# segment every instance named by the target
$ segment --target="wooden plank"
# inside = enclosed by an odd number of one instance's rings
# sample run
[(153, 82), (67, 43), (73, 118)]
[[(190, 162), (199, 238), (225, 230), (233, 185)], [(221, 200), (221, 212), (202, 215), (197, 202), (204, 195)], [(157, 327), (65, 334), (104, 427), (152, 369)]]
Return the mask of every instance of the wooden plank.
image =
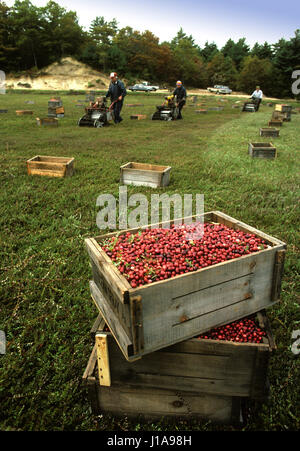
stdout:
[[(131, 338), (123, 327), (118, 317), (112, 309), (109, 303), (92, 280), (90, 283), (90, 290), (92, 298), (96, 306), (103, 317), (105, 321), (108, 325), (113, 335), (125, 357), (128, 361), (133, 355), (133, 343)], [(136, 359), (136, 357), (133, 358)]]
[(47, 176), (52, 177), (61, 177), (61, 178), (65, 176), (65, 167), (63, 170), (59, 171), (49, 170), (39, 169), (29, 168), (28, 170), (28, 174), (31, 175)]
[(17, 110), (16, 113), (18, 116), (25, 115), (32, 115), (33, 113), (33, 111), (29, 110)]
[(281, 283), (283, 274), (286, 251), (284, 248), (283, 250), (279, 250), (276, 254), (275, 261), (273, 279), (272, 292), (271, 297), (272, 301), (277, 301), (280, 297), (281, 287)]
[(87, 366), (85, 369), (82, 379), (85, 380), (86, 380), (94, 375), (95, 370), (97, 361), (97, 348), (96, 343), (93, 348), (93, 350), (89, 358)]
[(142, 120), (147, 119), (147, 115), (137, 114), (136, 115), (132, 115), (131, 114), (130, 119), (138, 120)]
[(31, 162), (36, 162), (36, 161), (40, 162), (51, 163), (55, 164), (55, 163), (59, 164), (64, 163), (66, 164), (70, 162), (74, 161), (74, 158), (66, 157), (46, 156), (44, 156), (38, 155), (26, 161)]
[(95, 265), (99, 273), (100, 280), (98, 281), (102, 282), (102, 288), (113, 300), (116, 296), (121, 303), (125, 304), (129, 302), (128, 290), (132, 288), (127, 281), (116, 268), (113, 264), (111, 260), (98, 244), (96, 240), (92, 238), (87, 238), (89, 239), (85, 239), (85, 243), (86, 249), (89, 255), (91, 260)]
[(103, 387), (98, 391), (99, 407), (101, 413), (108, 413), (114, 415), (125, 415), (129, 417), (136, 417), (141, 415), (145, 418), (178, 417), (203, 418), (216, 422), (230, 422), (232, 418), (232, 398), (228, 397), (220, 397), (211, 395), (188, 392), (183, 393), (176, 391), (145, 388), (142, 389), (124, 385), (107, 388)]
[(103, 295), (109, 304), (111, 309), (118, 318), (120, 324), (126, 332), (128, 336), (132, 336), (131, 323), (131, 318), (129, 304), (123, 304), (115, 294), (104, 280), (101, 274), (100, 275), (97, 267), (93, 261), (91, 262), (93, 281), (102, 295)]
[(103, 333), (97, 333), (95, 339), (97, 350), (97, 358), (99, 377), (99, 382), (101, 386), (111, 387), (111, 383), (110, 370), (109, 355), (107, 338), (107, 334)]
[(137, 296), (130, 299), (130, 307), (131, 317), (132, 331), (134, 354), (138, 354), (143, 353), (144, 349), (143, 321), (142, 310), (142, 300), (141, 296)]
[(90, 334), (93, 341), (95, 338), (96, 333), (99, 332), (104, 331), (105, 326), (106, 324), (101, 314), (99, 313), (90, 331)]
[(52, 170), (58, 172), (62, 172), (66, 171), (66, 165), (65, 163), (51, 162), (35, 161), (33, 161), (29, 163), (29, 167), (33, 170), (43, 170), (50, 171)]

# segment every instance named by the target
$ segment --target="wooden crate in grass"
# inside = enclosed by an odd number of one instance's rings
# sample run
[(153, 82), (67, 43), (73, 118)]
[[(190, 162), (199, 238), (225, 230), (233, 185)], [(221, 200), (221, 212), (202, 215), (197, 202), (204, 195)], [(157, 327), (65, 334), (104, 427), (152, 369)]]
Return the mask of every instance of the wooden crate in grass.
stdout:
[(281, 119), (271, 119), (268, 123), (268, 125), (269, 127), (273, 127), (282, 126), (283, 122), (283, 120)]
[(134, 114), (136, 115), (131, 115), (130, 118), (133, 119), (138, 120), (142, 120), (147, 119), (147, 115), (139, 114)]
[(291, 113), (280, 112), (278, 111), (274, 111), (272, 115), (272, 120), (282, 120), (284, 122), (290, 122), (291, 120)]
[[(92, 299), (107, 323), (125, 357), (129, 360), (134, 360), (152, 352), (182, 341), (215, 327), (244, 317), (271, 306), (279, 301), (286, 244), (281, 241), (218, 211), (214, 211), (204, 214), (204, 222), (220, 223), (232, 228), (255, 234), (266, 241), (268, 248), (254, 253), (172, 278), (133, 289), (101, 247), (101, 240), (117, 234), (115, 233), (85, 240), (92, 269), (92, 278), (90, 285)], [(133, 229), (130, 233), (137, 233), (139, 229)], [(161, 223), (153, 227), (162, 227)]]
[(46, 176), (59, 177), (72, 176), (74, 172), (74, 158), (57, 157), (49, 156), (40, 156), (38, 155), (27, 161), (27, 169), (28, 175), (39, 175)]
[(120, 167), (120, 184), (123, 185), (146, 186), (152, 187), (154, 188), (167, 186), (170, 181), (170, 175), (171, 167), (165, 166), (132, 162), (128, 163)]
[(264, 128), (260, 128), (260, 136), (265, 137), (279, 137), (279, 135), (280, 131), (277, 129), (273, 127), (266, 127)]
[(276, 111), (284, 113), (291, 113), (292, 110), (292, 106), (285, 104), (276, 104), (275, 107), (275, 111)]
[(46, 118), (36, 118), (37, 124), (39, 126), (57, 127), (58, 127), (59, 123), (58, 119), (56, 118), (48, 117)]
[(33, 111), (29, 110), (17, 110), (16, 112), (17, 116), (30, 115), (34, 114), (33, 113)]
[(253, 143), (249, 143), (248, 150), (249, 155), (254, 158), (260, 158), (273, 159), (277, 157), (277, 150), (275, 146), (271, 143), (263, 142), (257, 142)]
[(263, 343), (257, 344), (193, 338), (148, 355), (135, 362), (128, 362), (122, 354), (112, 334), (105, 326), (105, 321), (100, 317), (93, 329), (95, 345), (83, 378), (89, 389), (89, 398), (95, 414), (108, 414), (137, 416), (141, 414), (152, 417), (159, 415), (173, 416), (202, 417), (217, 421), (231, 422), (238, 419), (239, 409), (242, 398), (248, 398), (264, 401), (269, 395), (268, 378), (268, 365), (269, 357), (275, 346), (265, 312), (258, 312), (257, 319), (259, 324), (267, 333)]

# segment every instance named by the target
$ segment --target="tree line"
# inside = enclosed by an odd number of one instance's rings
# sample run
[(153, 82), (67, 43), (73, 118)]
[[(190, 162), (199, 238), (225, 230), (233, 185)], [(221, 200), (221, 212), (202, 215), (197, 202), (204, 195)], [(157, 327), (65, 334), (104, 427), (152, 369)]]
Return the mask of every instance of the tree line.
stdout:
[(0, 0), (0, 69), (8, 73), (19, 73), (25, 71), (33, 75), (44, 67), (67, 56), (71, 56), (102, 72), (116, 71), (123, 77), (132, 82), (138, 79), (143, 79), (158, 83), (174, 84), (176, 80), (181, 79), (187, 87), (204, 88), (216, 84), (228, 85), (232, 89), (251, 93), (259, 84), (266, 95), (278, 97), (291, 97), (292, 72), (300, 68), (300, 30), (296, 30), (294, 36), (288, 40), (281, 38), (276, 44), (255, 44), (251, 49), (244, 37), (235, 42), (230, 38), (221, 49), (213, 42), (206, 42), (202, 48), (196, 44), (192, 35), (187, 35), (181, 28), (170, 42), (162, 42), (150, 31), (139, 32), (129, 27), (119, 28), (117, 20), (107, 21), (100, 15), (91, 22), (88, 32), (80, 26), (76, 12), (67, 10), (51, 0), (45, 7), (36, 7), (28, 0), (16, 0), (13, 6), (9, 7)]

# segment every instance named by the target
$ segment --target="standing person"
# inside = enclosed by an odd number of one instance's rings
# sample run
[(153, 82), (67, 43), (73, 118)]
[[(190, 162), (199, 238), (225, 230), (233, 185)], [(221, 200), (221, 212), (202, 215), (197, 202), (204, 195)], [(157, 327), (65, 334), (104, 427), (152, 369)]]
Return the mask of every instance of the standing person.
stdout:
[(260, 86), (256, 86), (256, 90), (253, 93), (251, 97), (253, 97), (251, 98), (257, 102), (256, 111), (260, 110), (259, 109), (259, 107), (263, 97), (263, 94), (261, 90), (260, 91)]
[(115, 102), (113, 106), (114, 116), (114, 121), (117, 125), (119, 123), (123, 120), (120, 115), (123, 105), (124, 97), (125, 97), (127, 93), (123, 82), (118, 79), (117, 75), (118, 74), (114, 72), (110, 74), (110, 79), (111, 81), (108, 90), (106, 94), (106, 97), (110, 97), (111, 103)]
[(181, 81), (177, 81), (176, 85), (176, 89), (174, 90), (173, 94), (176, 99), (176, 106), (178, 107), (179, 111), (179, 113), (177, 119), (183, 119), (181, 113), (181, 111), (186, 102), (186, 99), (187, 95), (186, 90), (183, 86), (182, 82)]

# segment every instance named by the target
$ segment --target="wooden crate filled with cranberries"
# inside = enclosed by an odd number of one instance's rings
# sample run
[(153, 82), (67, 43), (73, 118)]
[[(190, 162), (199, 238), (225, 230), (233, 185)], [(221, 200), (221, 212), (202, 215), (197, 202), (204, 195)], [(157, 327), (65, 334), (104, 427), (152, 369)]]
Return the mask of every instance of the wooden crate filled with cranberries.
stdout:
[(162, 223), (141, 228), (123, 231), (85, 240), (92, 269), (92, 279), (90, 283), (91, 296), (110, 329), (127, 360), (132, 361), (152, 352), (199, 335), (209, 330), (240, 319), (269, 307), (279, 301), (286, 245), (285, 243), (229, 216), (218, 211), (203, 214), (203, 236), (199, 239), (194, 239), (200, 229), (200, 224), (185, 225), (187, 217), (182, 221), (183, 225), (165, 228)]

